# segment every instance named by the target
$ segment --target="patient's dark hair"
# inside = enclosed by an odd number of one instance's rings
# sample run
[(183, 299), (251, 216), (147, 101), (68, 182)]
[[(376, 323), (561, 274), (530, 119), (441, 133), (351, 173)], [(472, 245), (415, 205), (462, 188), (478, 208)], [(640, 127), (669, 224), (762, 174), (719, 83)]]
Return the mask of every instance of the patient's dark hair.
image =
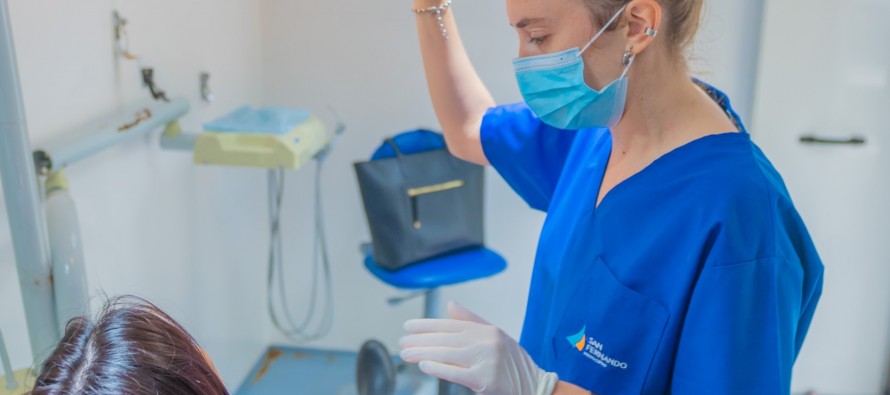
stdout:
[(210, 361), (191, 335), (168, 315), (151, 303), (134, 297), (121, 297), (109, 301), (95, 320), (84, 317), (75, 318), (68, 323), (62, 339), (52, 354), (44, 363), (31, 395), (62, 395), (85, 394), (120, 395), (195, 394), (208, 395), (227, 394), (225, 387)]

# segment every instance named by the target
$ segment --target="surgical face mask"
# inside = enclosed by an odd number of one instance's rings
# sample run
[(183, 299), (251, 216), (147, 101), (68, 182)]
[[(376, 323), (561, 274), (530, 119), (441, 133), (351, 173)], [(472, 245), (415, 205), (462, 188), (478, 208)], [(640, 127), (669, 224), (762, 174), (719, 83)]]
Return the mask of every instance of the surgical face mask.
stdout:
[(528, 106), (544, 123), (559, 129), (578, 130), (578, 129), (604, 127), (612, 128), (618, 123), (624, 113), (627, 89), (627, 81), (626, 74), (633, 62), (633, 56), (625, 57), (626, 66), (620, 77), (600, 90), (591, 89), (584, 81), (584, 63), (581, 56), (618, 18), (626, 7), (622, 7), (582, 49), (574, 48), (556, 53), (515, 59), (513, 63), (514, 69), (521, 93)]

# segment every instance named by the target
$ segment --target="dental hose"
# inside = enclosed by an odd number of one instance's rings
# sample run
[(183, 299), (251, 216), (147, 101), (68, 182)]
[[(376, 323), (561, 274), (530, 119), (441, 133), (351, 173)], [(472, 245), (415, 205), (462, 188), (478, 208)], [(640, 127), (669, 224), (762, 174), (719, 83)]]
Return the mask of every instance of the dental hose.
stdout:
[[(321, 186), (322, 172), (327, 158), (333, 146), (345, 129), (344, 125), (338, 121), (337, 129), (333, 140), (315, 156), (316, 166), (314, 178), (314, 232), (310, 292), (308, 309), (299, 323), (293, 316), (287, 295), (286, 282), (284, 278), (283, 249), (281, 233), (281, 212), (285, 184), (284, 169), (278, 168), (270, 170), (268, 175), (269, 193), (270, 237), (267, 278), (267, 309), (274, 327), (289, 340), (299, 343), (309, 342), (323, 338), (329, 334), (332, 326), (334, 313), (332, 276), (325, 232)], [(280, 306), (281, 316), (276, 309), (276, 295)], [(317, 310), (322, 310), (320, 319), (316, 319)], [(324, 292), (323, 301), (319, 302), (319, 295)], [(319, 289), (319, 279), (323, 284), (323, 290)]]

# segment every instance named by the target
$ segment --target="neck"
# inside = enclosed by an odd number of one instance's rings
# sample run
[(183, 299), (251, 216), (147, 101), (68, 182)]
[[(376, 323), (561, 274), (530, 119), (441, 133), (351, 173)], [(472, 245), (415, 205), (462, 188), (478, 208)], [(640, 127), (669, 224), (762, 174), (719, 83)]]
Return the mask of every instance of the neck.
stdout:
[[(684, 62), (667, 62), (662, 59), (637, 59), (628, 75), (629, 85), (626, 111), (620, 123), (612, 129), (612, 155), (629, 156), (659, 156), (667, 150), (692, 140), (699, 134), (709, 134), (717, 131), (704, 132), (694, 124), (702, 118), (701, 108), (710, 99), (690, 80)], [(670, 63), (675, 63), (670, 67), (663, 66)]]

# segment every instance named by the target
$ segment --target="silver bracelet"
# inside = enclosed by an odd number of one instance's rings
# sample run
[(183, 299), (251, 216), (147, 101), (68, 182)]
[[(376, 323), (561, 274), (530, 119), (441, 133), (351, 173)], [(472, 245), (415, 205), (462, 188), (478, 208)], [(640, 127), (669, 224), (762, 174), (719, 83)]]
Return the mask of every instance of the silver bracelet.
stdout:
[(446, 29), (442, 14), (451, 6), (452, 0), (446, 0), (442, 5), (421, 9), (413, 9), (413, 12), (419, 15), (424, 14), (429, 14), (435, 16), (440, 29), (444, 38), (447, 39), (448, 37), (448, 33)]

